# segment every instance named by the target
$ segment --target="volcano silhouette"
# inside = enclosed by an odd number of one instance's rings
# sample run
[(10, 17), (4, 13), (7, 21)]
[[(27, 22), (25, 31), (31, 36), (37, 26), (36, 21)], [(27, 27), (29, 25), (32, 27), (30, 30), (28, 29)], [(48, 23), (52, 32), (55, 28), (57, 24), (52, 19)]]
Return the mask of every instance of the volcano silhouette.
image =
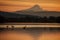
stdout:
[(27, 10), (32, 11), (36, 11), (34, 12), (39, 11), (43, 11), (43, 9), (38, 5), (36, 5), (31, 8)]
[[(22, 10), (21, 11), (26, 11), (33, 12), (43, 11), (43, 9), (38, 5), (34, 5), (34, 6), (28, 9)], [(21, 12), (19, 11), (17, 11), (15, 12)]]
[(20, 14), (29, 15), (41, 16), (41, 17), (48, 16), (46, 17), (53, 16), (60, 16), (60, 12), (52, 11), (45, 10), (43, 9), (38, 5), (34, 5), (34, 6), (28, 9), (15, 11), (16, 14)]

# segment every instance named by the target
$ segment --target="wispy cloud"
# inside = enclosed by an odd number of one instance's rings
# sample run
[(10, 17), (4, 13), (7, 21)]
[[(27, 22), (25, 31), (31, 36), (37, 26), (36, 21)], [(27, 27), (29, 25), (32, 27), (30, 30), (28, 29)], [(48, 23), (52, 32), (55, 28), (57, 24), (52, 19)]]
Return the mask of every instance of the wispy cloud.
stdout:
[(1, 1), (15, 1), (26, 2), (30, 2), (35, 3), (33, 2), (38, 3), (55, 3), (60, 4), (60, 0), (0, 0)]
[(4, 6), (2, 5), (9, 6), (23, 6), (21, 5), (27, 6), (35, 4), (33, 3), (25, 2), (13, 1), (0, 1), (0, 6)]

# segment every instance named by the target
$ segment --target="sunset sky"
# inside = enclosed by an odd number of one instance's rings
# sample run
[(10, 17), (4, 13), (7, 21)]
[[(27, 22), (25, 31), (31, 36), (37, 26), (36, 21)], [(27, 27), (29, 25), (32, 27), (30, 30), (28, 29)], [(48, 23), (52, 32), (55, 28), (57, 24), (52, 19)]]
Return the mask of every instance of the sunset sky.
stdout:
[(0, 0), (0, 11), (12, 12), (15, 11), (19, 10), (23, 10), (33, 7), (35, 5), (39, 5), (42, 9), (50, 11), (60, 11), (60, 0)]

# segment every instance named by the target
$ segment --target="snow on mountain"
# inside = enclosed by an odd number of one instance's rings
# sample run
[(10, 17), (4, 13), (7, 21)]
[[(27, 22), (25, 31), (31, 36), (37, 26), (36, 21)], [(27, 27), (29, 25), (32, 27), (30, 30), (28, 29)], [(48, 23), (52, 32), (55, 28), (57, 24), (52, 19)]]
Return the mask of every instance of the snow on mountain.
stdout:
[(34, 12), (43, 11), (43, 9), (38, 5), (34, 5), (34, 6), (28, 9), (23, 10), (19, 11), (15, 11), (17, 12), (26, 11), (30, 12)]

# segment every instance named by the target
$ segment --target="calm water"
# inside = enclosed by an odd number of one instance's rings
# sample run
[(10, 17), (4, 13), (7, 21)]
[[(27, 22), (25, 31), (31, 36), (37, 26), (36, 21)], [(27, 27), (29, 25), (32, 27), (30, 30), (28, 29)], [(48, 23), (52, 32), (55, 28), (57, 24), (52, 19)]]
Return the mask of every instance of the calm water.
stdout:
[(60, 40), (60, 28), (25, 28), (27, 29), (16, 28), (12, 30), (13, 29), (4, 29), (0, 28), (0, 40)]

